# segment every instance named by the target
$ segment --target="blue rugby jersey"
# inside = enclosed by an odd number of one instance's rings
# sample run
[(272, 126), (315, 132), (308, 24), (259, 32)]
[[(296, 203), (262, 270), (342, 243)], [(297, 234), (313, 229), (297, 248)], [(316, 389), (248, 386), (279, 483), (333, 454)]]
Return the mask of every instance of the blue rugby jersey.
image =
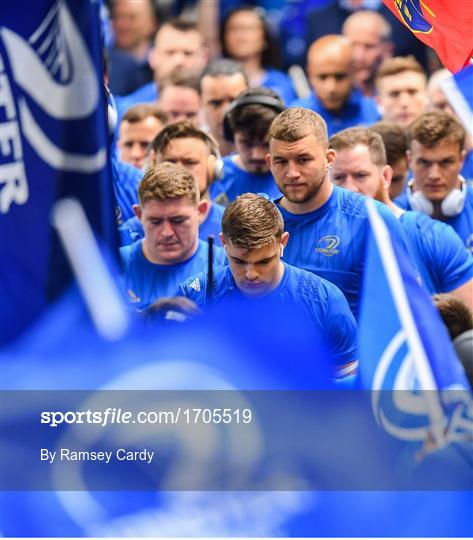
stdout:
[(420, 274), (423, 285), (430, 294), (450, 292), (464, 284), (473, 278), (473, 259), (464, 248), (463, 242), (451, 226), (434, 219), (420, 212), (407, 211), (399, 218), (406, 232), (409, 251), (414, 258), (418, 270)]
[[(152, 263), (145, 258), (142, 249), (142, 239), (133, 244), (120, 248), (120, 253), (124, 267), (124, 274), (122, 284), (127, 301), (138, 309), (144, 309), (162, 297), (172, 296), (176, 291), (180, 283), (184, 282), (187, 278), (207, 269), (208, 261), (208, 244), (200, 240), (195, 254), (187, 260), (180, 263), (169, 265), (163, 265)], [(214, 247), (214, 264), (216, 268), (223, 266), (225, 262), (225, 254), (222, 248)]]
[(372, 98), (364, 96), (358, 89), (354, 89), (342, 109), (336, 113), (325, 108), (317, 97), (313, 91), (308, 97), (295, 100), (291, 103), (291, 107), (303, 107), (311, 110), (321, 115), (327, 124), (328, 134), (329, 137), (338, 132), (344, 129), (361, 125), (368, 126), (376, 122), (381, 118), (375, 102)]
[[(304, 313), (308, 315), (313, 324), (318, 335), (322, 336), (326, 341), (336, 369), (335, 376), (341, 378), (353, 374), (357, 367), (357, 325), (344, 296), (336, 286), (322, 278), (283, 262), (284, 266), (283, 276), (277, 287), (268, 294), (259, 299), (252, 298), (247, 301), (272, 301), (281, 302), (286, 305), (291, 304), (302, 309)], [(212, 297), (212, 303), (221, 303), (244, 297), (236, 285), (229, 266), (217, 271), (214, 275)], [(190, 278), (179, 287), (180, 294), (189, 298), (198, 305), (202, 306), (206, 304), (207, 298), (208, 277), (204, 272)]]
[(225, 200), (226, 204), (233, 201), (240, 195), (246, 193), (262, 193), (266, 194), (271, 198), (280, 196), (281, 194), (274, 180), (272, 173), (268, 172), (264, 174), (256, 174), (244, 171), (234, 163), (235, 154), (223, 157), (224, 167), (224, 174), (222, 180), (214, 182), (210, 187), (211, 199), (220, 202), (222, 196)]
[[(443, 222), (451, 226), (461, 238), (469, 252), (473, 255), (473, 187), (467, 186), (465, 205), (461, 213), (456, 216), (442, 219)], [(398, 206), (406, 210), (412, 210), (406, 190), (393, 201), (398, 205)]]
[[(285, 229), (290, 236), (284, 251), (284, 259), (287, 263), (309, 271), (324, 278), (337, 286), (345, 295), (352, 311), (356, 317), (362, 283), (367, 235), (370, 228), (365, 202), (365, 197), (334, 185), (333, 191), (327, 202), (317, 210), (304, 214), (293, 214), (279, 206), (285, 222)], [(385, 205), (374, 201), (390, 232), (406, 247), (405, 233), (399, 222)]]

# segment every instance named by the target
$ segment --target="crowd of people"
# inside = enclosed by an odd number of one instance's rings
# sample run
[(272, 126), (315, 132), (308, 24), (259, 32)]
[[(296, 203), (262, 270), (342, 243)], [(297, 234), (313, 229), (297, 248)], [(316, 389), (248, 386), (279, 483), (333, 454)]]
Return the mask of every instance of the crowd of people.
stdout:
[[(432, 52), (407, 31), (381, 3), (352, 0), (321, 2), (304, 15), (305, 63), (285, 71), (288, 55), (261, 7), (236, 5), (219, 13), (219, 3), (197, 3), (194, 17), (162, 18), (152, 0), (113, 0), (108, 4), (113, 38), (108, 50), (106, 81), (110, 87), (117, 118), (112, 144), (113, 176), (122, 249), (124, 294), (131, 309), (148, 310), (167, 297), (184, 296), (203, 308), (209, 302), (223, 302), (235, 295), (251, 298), (273, 297), (296, 303), (325, 336), (333, 357), (335, 377), (342, 379), (356, 374), (358, 363), (356, 340), (367, 240), (370, 228), (364, 197), (373, 199), (393, 238), (408, 252), (423, 288), (430, 294), (450, 297), (448, 325), (453, 310), (464, 323), (462, 334), (472, 329), (473, 283), (473, 141), (443, 91), (442, 82), (451, 75), (436, 65)], [(209, 30), (213, 17), (220, 32)], [(208, 239), (219, 238), (215, 245), (209, 248)]]

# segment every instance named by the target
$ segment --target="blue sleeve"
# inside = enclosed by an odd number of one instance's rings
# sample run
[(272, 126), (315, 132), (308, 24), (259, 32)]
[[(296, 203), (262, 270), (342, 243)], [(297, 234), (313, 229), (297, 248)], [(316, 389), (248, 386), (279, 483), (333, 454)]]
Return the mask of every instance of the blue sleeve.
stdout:
[(346, 299), (340, 289), (331, 283), (324, 280), (325, 298), (325, 305), (323, 327), (329, 342), (329, 346), (335, 366), (339, 368), (351, 362), (357, 361), (357, 333), (358, 329), (357, 324)]
[(435, 275), (438, 276), (437, 290), (440, 292), (449, 292), (457, 288), (466, 283), (473, 278), (473, 257), (467, 252), (461, 239), (450, 225), (438, 221), (432, 220), (433, 234), (428, 238), (430, 245), (431, 263), (435, 271)]
[[(411, 210), (411, 208), (408, 201), (407, 194), (404, 190), (394, 201), (395, 204), (401, 208), (405, 210)], [(407, 187), (404, 189), (408, 189)]]
[(144, 233), (143, 228), (141, 223), (136, 216), (134, 216), (126, 221), (124, 224), (119, 227), (119, 231), (121, 243), (122, 246), (130, 245), (140, 239), (144, 238)]
[(143, 175), (142, 171), (129, 164), (122, 162), (116, 156), (112, 154), (113, 185), (117, 201), (121, 214), (119, 222), (121, 224), (135, 215), (132, 208), (133, 204), (138, 204), (138, 186)]
[(386, 205), (379, 203), (377, 207), (378, 212), (382, 217), (389, 231), (394, 242), (399, 248), (404, 249), (409, 256), (409, 258), (416, 273), (419, 277), (419, 272), (407, 246), (409, 245), (405, 229), (400, 222), (394, 215), (393, 213)]

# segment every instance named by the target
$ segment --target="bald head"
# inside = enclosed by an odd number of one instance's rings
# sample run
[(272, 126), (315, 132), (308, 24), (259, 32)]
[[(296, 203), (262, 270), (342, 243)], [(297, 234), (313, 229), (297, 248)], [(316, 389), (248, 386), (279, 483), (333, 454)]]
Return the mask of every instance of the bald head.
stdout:
[(377, 35), (379, 40), (386, 41), (391, 40), (391, 26), (381, 14), (375, 11), (366, 10), (362, 10), (353, 13), (347, 18), (342, 28), (342, 33), (352, 41), (350, 36), (355, 32), (375, 32)]
[(338, 35), (327, 35), (315, 41), (311, 46), (308, 52), (308, 64), (307, 69), (311, 85), (316, 95), (326, 109), (335, 112), (339, 111), (345, 104), (349, 97), (352, 90), (352, 70), (353, 52), (349, 41), (346, 37)]
[(374, 81), (377, 68), (385, 58), (392, 56), (393, 50), (393, 44), (391, 41), (391, 27), (382, 15), (374, 11), (367, 11), (363, 10), (354, 13), (347, 18), (343, 26), (342, 32), (349, 40), (353, 47), (354, 75), (356, 84), (361, 88), (364, 93), (369, 95), (374, 93)]
[(324, 58), (329, 57), (335, 60), (342, 60), (345, 62), (350, 62), (352, 57), (352, 51), (350, 43), (346, 37), (339, 35), (327, 35), (315, 41), (309, 48), (308, 57), (309, 64), (317, 63), (319, 58)]

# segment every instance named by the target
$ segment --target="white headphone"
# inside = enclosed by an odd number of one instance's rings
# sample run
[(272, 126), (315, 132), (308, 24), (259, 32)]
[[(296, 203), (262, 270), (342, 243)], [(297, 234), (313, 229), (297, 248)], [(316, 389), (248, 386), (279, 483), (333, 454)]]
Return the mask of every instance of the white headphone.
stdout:
[[(467, 187), (465, 179), (461, 176), (459, 176), (460, 182), (461, 183), (460, 188), (453, 189), (445, 198), (441, 203), (441, 212), (446, 217), (453, 217), (459, 215), (463, 210), (465, 203), (467, 191)], [(407, 189), (407, 197), (410, 205), (413, 210), (432, 215), (434, 211), (433, 203), (420, 191), (413, 192), (412, 187), (415, 179), (411, 179), (408, 184)]]

